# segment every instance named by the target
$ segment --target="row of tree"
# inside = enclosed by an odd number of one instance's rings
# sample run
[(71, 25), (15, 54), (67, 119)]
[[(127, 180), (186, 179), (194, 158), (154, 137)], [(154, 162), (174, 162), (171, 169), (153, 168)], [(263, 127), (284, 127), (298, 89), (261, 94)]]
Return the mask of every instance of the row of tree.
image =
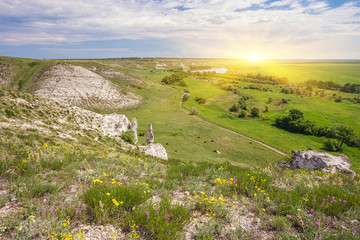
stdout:
[(343, 86), (334, 82), (335, 81), (322, 81), (312, 80), (308, 80), (298, 85), (301, 87), (304, 87), (312, 90), (312, 86), (313, 87), (321, 89), (334, 90), (338, 90), (343, 92), (354, 93), (360, 93), (360, 84), (355, 84), (347, 83)]
[(304, 119), (303, 113), (299, 110), (295, 109), (292, 109), (287, 116), (282, 116), (275, 119), (275, 126), (282, 129), (295, 133), (299, 133), (308, 135), (323, 136), (330, 138), (336, 139), (338, 141), (338, 145), (336, 147), (337, 150), (341, 149), (343, 142), (350, 146), (360, 146), (360, 139), (357, 135), (352, 127), (344, 125), (339, 125), (332, 127), (324, 126), (320, 126), (315, 122)]

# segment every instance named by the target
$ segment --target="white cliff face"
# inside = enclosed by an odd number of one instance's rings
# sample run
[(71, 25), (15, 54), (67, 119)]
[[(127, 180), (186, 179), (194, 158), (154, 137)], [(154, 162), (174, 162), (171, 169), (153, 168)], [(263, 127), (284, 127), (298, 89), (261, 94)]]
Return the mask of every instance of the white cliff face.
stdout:
[(133, 106), (139, 104), (140, 98), (132, 93), (123, 94), (116, 85), (97, 74), (85, 68), (65, 63), (58, 63), (43, 73), (36, 87), (34, 94), (43, 97), (57, 101), (79, 106), (86, 107), (117, 108)]
[(294, 157), (291, 163), (291, 168), (305, 168), (309, 169), (320, 170), (324, 172), (331, 173), (341, 172), (347, 174), (351, 176), (356, 176), (356, 173), (350, 169), (351, 165), (349, 158), (344, 155), (338, 155), (334, 156), (334, 155), (327, 153), (310, 150), (308, 151), (293, 151), (292, 153)]

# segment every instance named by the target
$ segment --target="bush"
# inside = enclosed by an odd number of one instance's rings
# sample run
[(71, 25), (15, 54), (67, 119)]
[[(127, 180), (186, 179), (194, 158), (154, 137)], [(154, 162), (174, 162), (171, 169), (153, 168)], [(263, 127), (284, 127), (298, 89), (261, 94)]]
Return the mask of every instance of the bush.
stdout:
[(196, 107), (192, 107), (190, 110), (190, 114), (193, 115), (199, 114), (198, 113), (198, 111)]
[(204, 98), (200, 97), (196, 97), (195, 100), (198, 104), (204, 104), (208, 101)]
[(229, 110), (231, 112), (238, 112), (240, 108), (240, 105), (236, 103), (237, 104), (232, 105)]
[(259, 109), (255, 107), (251, 109), (251, 115), (254, 117), (259, 117)]
[(241, 110), (240, 114), (237, 116), (240, 118), (245, 118), (247, 115), (247, 111), (243, 110)]
[(324, 141), (323, 146), (326, 150), (331, 151), (336, 151), (340, 150), (338, 148), (339, 144), (337, 140), (333, 139), (328, 139)]
[(132, 129), (128, 129), (128, 130), (122, 133), (121, 138), (125, 141), (131, 144), (135, 144), (136, 142), (136, 138), (135, 133)]
[(190, 97), (190, 94), (186, 93), (184, 93), (183, 97), (182, 95), (182, 100), (183, 102), (187, 101)]

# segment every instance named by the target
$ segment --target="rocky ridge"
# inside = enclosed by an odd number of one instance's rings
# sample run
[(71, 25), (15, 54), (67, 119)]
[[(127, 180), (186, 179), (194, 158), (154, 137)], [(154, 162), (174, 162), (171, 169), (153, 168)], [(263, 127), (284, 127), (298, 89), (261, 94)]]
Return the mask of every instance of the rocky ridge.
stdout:
[(63, 102), (83, 107), (108, 108), (122, 108), (135, 106), (140, 103), (140, 97), (134, 94), (129, 92), (125, 94), (115, 85), (101, 76), (85, 68), (65, 63), (58, 63), (45, 71), (41, 76), (36, 86), (35, 95), (51, 99), (56, 101)]
[(0, 121), (0, 128), (9, 128), (36, 131), (49, 135), (57, 135), (59, 138), (77, 141), (79, 136), (88, 138), (94, 136), (93, 141), (101, 142), (99, 135), (116, 139), (124, 150), (133, 150), (138, 149), (146, 154), (167, 160), (167, 154), (165, 148), (160, 144), (141, 146), (138, 147), (124, 141), (121, 137), (122, 133), (130, 129), (137, 133), (137, 121), (135, 117), (130, 122), (124, 114), (99, 114), (79, 107), (61, 103), (13, 91), (4, 91), (0, 99), (8, 107), (0, 109), (5, 114), (1, 114)]

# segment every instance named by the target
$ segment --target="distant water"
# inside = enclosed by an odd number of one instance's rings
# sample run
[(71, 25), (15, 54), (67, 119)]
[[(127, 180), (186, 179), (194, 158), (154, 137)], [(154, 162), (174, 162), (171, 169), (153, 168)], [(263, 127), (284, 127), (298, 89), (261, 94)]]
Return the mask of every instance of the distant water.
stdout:
[(229, 70), (226, 68), (212, 68), (214, 69), (199, 70), (191, 71), (194, 72), (202, 72), (200, 73), (207, 72), (213, 72), (215, 71), (217, 73), (225, 73)]

